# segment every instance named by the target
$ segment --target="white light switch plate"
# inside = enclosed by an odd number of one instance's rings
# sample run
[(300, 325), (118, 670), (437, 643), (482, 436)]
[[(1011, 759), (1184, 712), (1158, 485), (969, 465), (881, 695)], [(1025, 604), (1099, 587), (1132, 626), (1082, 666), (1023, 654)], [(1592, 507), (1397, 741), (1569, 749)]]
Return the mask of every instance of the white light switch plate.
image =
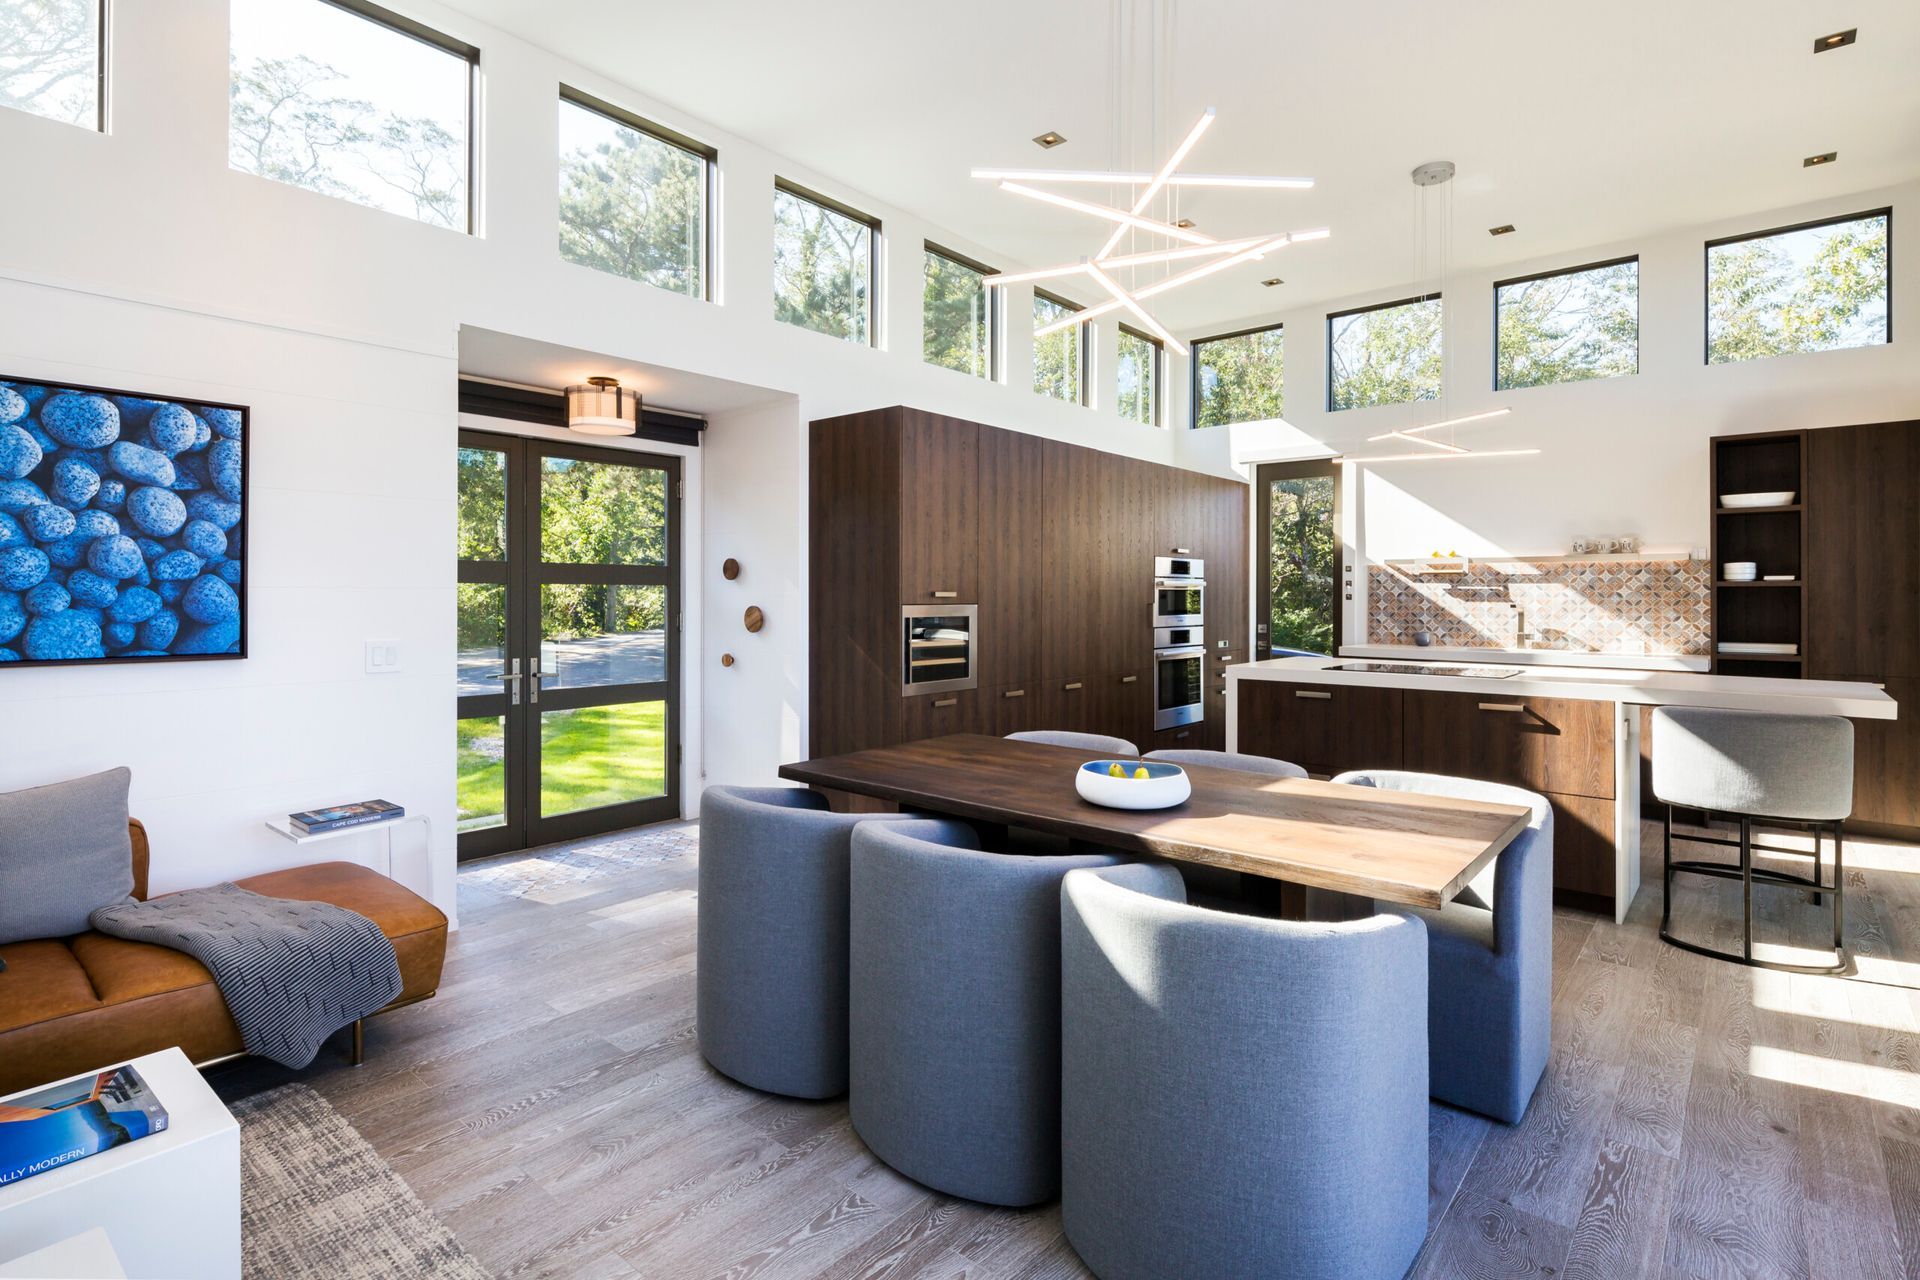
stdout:
[(399, 642), (395, 640), (366, 640), (365, 645), (365, 673), (370, 674), (388, 674), (398, 672), (401, 668), (401, 655)]

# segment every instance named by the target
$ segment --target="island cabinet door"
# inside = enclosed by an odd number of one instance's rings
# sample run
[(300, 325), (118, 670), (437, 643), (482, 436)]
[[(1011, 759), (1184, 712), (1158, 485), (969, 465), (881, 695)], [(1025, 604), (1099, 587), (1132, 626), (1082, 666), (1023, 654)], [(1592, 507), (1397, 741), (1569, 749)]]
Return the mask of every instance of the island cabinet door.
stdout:
[(1405, 735), (1407, 768), (1508, 784), (1539, 792), (1612, 799), (1614, 792), (1612, 703), (1596, 701), (1506, 696), (1493, 689), (1483, 694), (1409, 690), (1405, 697)]
[(1343, 685), (1314, 685), (1284, 681), (1244, 679), (1239, 683), (1238, 738), (1240, 752), (1288, 760), (1322, 776), (1359, 768), (1399, 768), (1402, 760), (1401, 736), (1402, 696), (1401, 690)]
[(963, 604), (979, 604), (978, 552), (980, 515), (978, 425), (912, 410), (902, 411), (900, 498), (900, 604), (920, 604), (948, 600)]

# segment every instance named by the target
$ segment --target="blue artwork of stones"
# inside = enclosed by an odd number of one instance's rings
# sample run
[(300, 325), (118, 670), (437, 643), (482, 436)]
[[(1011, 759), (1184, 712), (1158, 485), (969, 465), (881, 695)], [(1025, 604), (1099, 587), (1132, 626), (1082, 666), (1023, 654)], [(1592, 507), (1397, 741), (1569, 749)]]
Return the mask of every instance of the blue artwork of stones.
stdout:
[(0, 664), (241, 654), (244, 628), (245, 462), (247, 415), (242, 408), (0, 378)]

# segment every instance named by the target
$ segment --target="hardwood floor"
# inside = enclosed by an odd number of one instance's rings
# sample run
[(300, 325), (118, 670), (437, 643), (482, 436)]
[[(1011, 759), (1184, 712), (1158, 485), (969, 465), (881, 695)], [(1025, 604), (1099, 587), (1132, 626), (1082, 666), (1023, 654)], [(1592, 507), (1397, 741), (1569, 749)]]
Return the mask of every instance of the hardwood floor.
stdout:
[[(300, 1074), (249, 1061), (215, 1072), (214, 1085), (230, 1099), (297, 1077), (325, 1093), (482, 1261), (502, 1276), (1071, 1278), (1088, 1274), (1062, 1238), (1057, 1205), (1023, 1213), (973, 1205), (929, 1192), (881, 1165), (851, 1132), (844, 1103), (804, 1103), (750, 1092), (706, 1068), (693, 1040), (694, 853), (691, 828), (650, 828), (461, 874), (462, 921), (438, 998), (369, 1024), (367, 1065), (347, 1067), (338, 1042)], [(1658, 838), (1651, 838), (1647, 887), (1625, 925), (1568, 911), (1555, 914), (1554, 1057), (1527, 1116), (1512, 1128), (1437, 1105), (1431, 1109), (1430, 1239), (1410, 1274), (1419, 1277), (1920, 1277), (1920, 848), (1861, 842), (1848, 844), (1848, 935), (1859, 973), (1847, 979), (1766, 973), (1694, 955), (1659, 942)], [(1676, 896), (1675, 921), (1685, 935), (1737, 946), (1739, 914), (1734, 885), (1706, 882)], [(1825, 915), (1791, 894), (1773, 893), (1757, 915), (1762, 935), (1816, 947)]]

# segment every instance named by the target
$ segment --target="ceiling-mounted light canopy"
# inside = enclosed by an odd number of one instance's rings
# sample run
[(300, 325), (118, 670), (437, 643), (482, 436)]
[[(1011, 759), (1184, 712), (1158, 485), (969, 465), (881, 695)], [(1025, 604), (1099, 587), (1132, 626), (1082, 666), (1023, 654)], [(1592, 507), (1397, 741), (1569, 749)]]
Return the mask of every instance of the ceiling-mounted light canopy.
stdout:
[(635, 434), (642, 400), (638, 393), (623, 389), (617, 379), (605, 376), (593, 376), (584, 384), (565, 387), (567, 427), (572, 431), (595, 436), (625, 436)]

